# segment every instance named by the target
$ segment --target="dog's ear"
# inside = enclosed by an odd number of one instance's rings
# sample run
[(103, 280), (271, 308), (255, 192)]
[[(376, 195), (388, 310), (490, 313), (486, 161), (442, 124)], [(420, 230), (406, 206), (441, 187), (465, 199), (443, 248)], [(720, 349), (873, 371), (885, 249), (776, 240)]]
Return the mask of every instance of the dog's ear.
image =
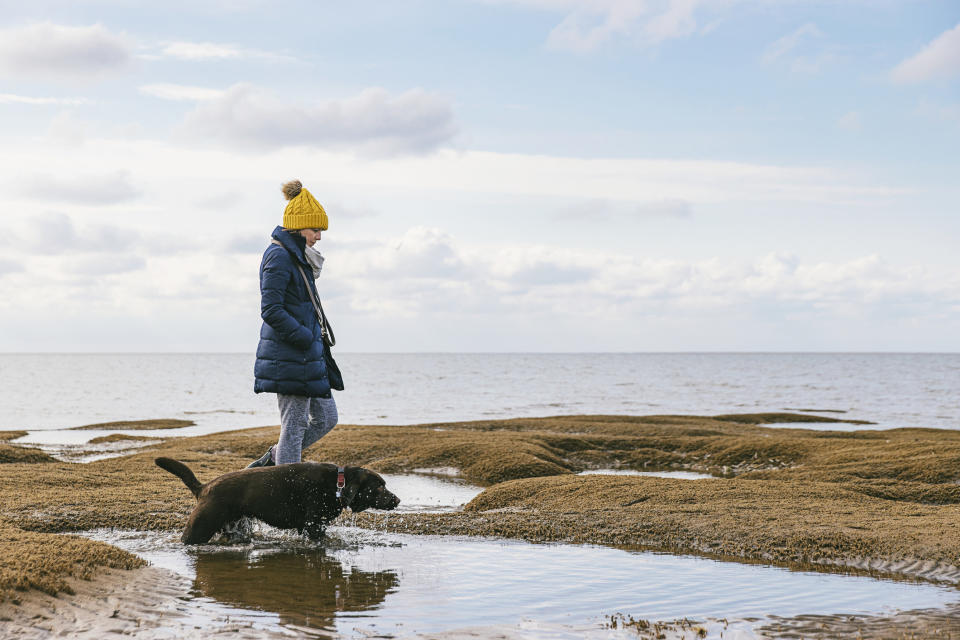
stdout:
[(352, 481), (347, 482), (342, 492), (341, 501), (343, 507), (351, 507), (360, 490), (365, 479), (365, 474), (361, 472), (356, 474)]

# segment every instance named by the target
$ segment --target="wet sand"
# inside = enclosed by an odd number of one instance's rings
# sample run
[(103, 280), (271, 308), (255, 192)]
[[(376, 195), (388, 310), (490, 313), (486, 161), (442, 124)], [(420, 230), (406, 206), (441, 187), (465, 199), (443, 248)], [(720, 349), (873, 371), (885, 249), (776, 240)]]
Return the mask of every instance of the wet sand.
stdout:
[[(682, 416), (573, 416), (393, 427), (341, 426), (306, 453), (305, 459), (360, 465), (389, 473), (435, 468), (454, 470), (464, 479), (488, 488), (461, 512), (433, 514), (347, 514), (343, 522), (397, 532), (497, 536), (534, 540), (611, 544), (827, 570), (890, 574), (917, 579), (960, 583), (960, 432), (929, 429), (834, 431), (764, 427), (763, 423), (812, 421), (810, 415), (764, 414), (745, 416), (692, 417)], [(48, 595), (77, 589), (72, 581), (101, 575), (118, 586), (144, 571), (117, 572), (117, 568), (135, 568), (138, 558), (100, 543), (51, 535), (103, 527), (161, 530), (179, 530), (193, 505), (193, 498), (177, 479), (152, 465), (158, 454), (184, 460), (203, 481), (244, 466), (277, 438), (276, 426), (190, 438), (168, 438), (130, 455), (84, 464), (18, 459), (0, 465), (0, 525), (8, 542), (1, 546), (0, 596), (7, 601), (3, 608), (33, 606)], [(696, 481), (616, 475), (574, 475), (590, 468), (699, 471), (716, 478)], [(953, 615), (940, 613), (930, 629), (956, 634)], [(869, 620), (898, 637), (906, 619)], [(40, 543), (49, 546), (50, 556), (29, 552)], [(785, 621), (785, 637), (803, 635)], [(79, 607), (99, 607), (92, 601)]]
[(43, 593), (33, 593), (18, 604), (8, 602), (0, 603), (0, 621), (3, 638), (14, 640), (40, 640), (54, 636), (90, 640), (98, 640), (114, 636), (133, 636), (147, 640), (180, 638), (195, 639), (227, 637), (240, 639), (289, 638), (289, 634), (267, 629), (248, 621), (236, 622), (227, 614), (212, 618), (207, 611), (200, 616), (190, 602), (190, 582), (183, 577), (164, 569), (147, 567), (130, 570), (105, 569), (89, 580), (68, 579), (69, 593), (56, 596)]

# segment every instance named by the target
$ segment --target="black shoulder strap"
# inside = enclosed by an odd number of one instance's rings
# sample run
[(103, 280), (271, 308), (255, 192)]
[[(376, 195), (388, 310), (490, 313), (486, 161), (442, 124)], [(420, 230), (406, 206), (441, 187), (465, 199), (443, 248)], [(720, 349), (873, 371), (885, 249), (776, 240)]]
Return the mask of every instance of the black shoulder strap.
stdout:
[[(330, 347), (335, 346), (336, 342), (332, 328), (329, 323), (322, 308), (319, 297), (314, 294), (314, 289), (310, 286), (310, 282), (304, 270), (298, 261), (294, 260), (294, 263), (301, 275), (309, 297), (312, 302), (320, 324), (323, 338)], [(279, 241), (273, 238), (271, 243), (283, 246)]]

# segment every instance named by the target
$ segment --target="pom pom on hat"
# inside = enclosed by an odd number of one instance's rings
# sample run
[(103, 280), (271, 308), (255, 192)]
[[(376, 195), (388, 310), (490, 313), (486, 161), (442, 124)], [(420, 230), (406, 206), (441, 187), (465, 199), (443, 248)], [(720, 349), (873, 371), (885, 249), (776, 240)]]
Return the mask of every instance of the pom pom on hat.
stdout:
[(298, 180), (292, 180), (282, 185), (282, 191), (286, 200), (290, 200), (299, 195), (302, 188), (302, 183)]
[(328, 230), (328, 217), (323, 207), (308, 190), (302, 187), (302, 183), (297, 179), (284, 184), (281, 189), (285, 197), (289, 202), (284, 210), (282, 227), (292, 230), (311, 228)]

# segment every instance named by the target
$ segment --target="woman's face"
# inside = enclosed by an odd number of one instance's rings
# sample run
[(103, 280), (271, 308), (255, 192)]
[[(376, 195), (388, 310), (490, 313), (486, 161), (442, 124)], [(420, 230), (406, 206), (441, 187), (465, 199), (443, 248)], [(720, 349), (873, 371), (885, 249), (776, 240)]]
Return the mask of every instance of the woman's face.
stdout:
[(318, 229), (302, 229), (298, 232), (305, 238), (307, 246), (313, 247), (316, 242), (320, 240), (322, 230), (317, 228)]

